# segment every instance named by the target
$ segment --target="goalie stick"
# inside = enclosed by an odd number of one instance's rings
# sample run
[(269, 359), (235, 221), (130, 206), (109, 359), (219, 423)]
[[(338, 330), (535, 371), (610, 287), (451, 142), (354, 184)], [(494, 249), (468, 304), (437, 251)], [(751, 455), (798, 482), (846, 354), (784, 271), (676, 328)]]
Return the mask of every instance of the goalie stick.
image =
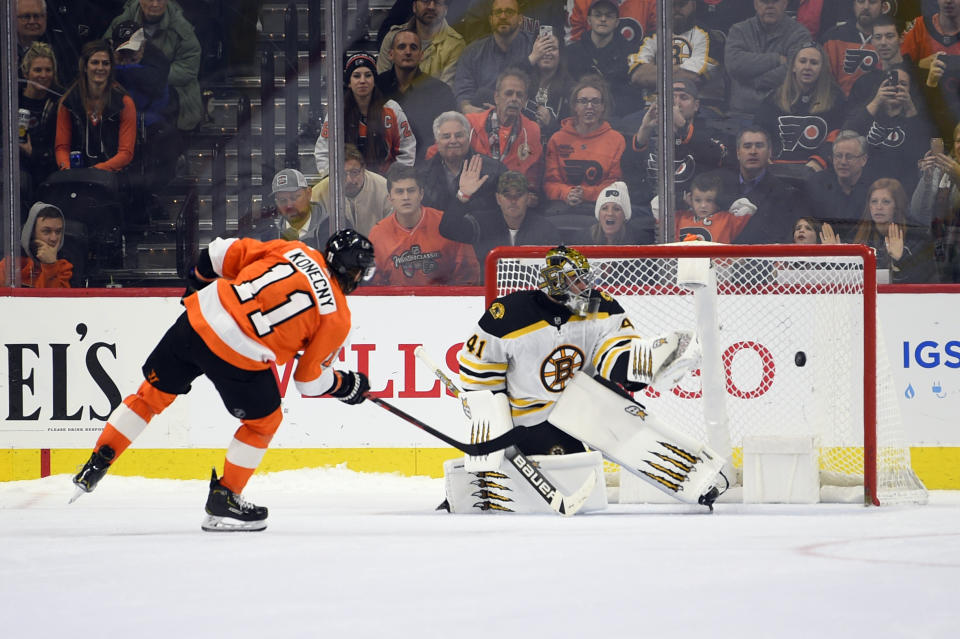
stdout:
[[(554, 511), (567, 516), (575, 514), (586, 502), (592, 492), (597, 481), (597, 475), (594, 471), (572, 495), (565, 495), (538, 469), (536, 464), (527, 459), (516, 446), (511, 445), (505, 449), (505, 459), (520, 471), (526, 482), (532, 486), (537, 493)], [(417, 346), (414, 351), (415, 356), (423, 362), (454, 396), (459, 397), (462, 391), (439, 367), (426, 352), (422, 346)], [(499, 441), (516, 440), (520, 431), (516, 428), (490, 441), (470, 446), (477, 448), (479, 452), (471, 452), (459, 446), (454, 446), (471, 455), (479, 455), (505, 448)], [(496, 443), (497, 447), (480, 452), (479, 450), (484, 444), (488, 446)], [(439, 437), (449, 443), (449, 437)], [(432, 434), (437, 434), (435, 430)]]

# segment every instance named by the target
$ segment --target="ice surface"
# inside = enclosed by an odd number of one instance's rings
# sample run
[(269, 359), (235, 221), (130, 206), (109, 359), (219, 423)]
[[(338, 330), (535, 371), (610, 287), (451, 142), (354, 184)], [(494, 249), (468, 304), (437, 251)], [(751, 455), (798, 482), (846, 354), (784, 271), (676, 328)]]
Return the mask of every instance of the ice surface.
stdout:
[(433, 511), (443, 493), (441, 480), (355, 473), (341, 467), (255, 475), (244, 496), (270, 508), (269, 528), (263, 533), (204, 533), (199, 529), (207, 483), (107, 476), (95, 492), (68, 506), (73, 487), (65, 474), (34, 481), (0, 483), (0, 633), (5, 637), (326, 637), (330, 638), (617, 637), (957, 637), (960, 578), (960, 492), (933, 492), (928, 506), (871, 508), (847, 505), (791, 506), (720, 504), (712, 516), (690, 506), (612, 506), (609, 511), (572, 517), (492, 514), (459, 517)]

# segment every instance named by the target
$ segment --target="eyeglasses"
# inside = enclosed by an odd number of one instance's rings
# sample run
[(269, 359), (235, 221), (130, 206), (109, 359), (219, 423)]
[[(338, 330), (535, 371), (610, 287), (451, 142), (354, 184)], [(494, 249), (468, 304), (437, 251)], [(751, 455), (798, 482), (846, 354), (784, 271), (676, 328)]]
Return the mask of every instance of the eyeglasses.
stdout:
[(518, 15), (518, 11), (511, 8), (505, 9), (494, 9), (491, 11), (491, 15), (496, 16), (513, 17)]
[(23, 14), (18, 14), (17, 17), (20, 21), (26, 22), (35, 21), (39, 21), (42, 19), (46, 18), (46, 14), (38, 13), (25, 13)]
[(361, 177), (364, 173), (364, 169), (355, 169), (351, 170), (346, 170), (345, 173), (347, 177), (354, 179)]
[(833, 159), (841, 161), (852, 161), (861, 158), (865, 154), (853, 154), (848, 153), (844, 154), (833, 154)]
[(577, 98), (575, 102), (577, 105), (584, 106), (592, 106), (597, 107), (603, 104), (602, 98)]

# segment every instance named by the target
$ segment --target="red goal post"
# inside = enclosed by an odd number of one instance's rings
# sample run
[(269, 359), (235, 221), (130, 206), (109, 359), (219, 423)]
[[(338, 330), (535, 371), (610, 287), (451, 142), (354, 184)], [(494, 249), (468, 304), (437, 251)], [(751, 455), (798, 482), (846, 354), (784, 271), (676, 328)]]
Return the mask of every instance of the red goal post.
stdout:
[[(812, 436), (819, 447), (823, 501), (849, 501), (850, 490), (861, 490), (865, 504), (925, 502), (926, 490), (913, 473), (885, 348), (877, 336), (877, 275), (874, 249), (859, 245), (725, 245), (689, 242), (669, 245), (576, 247), (589, 259), (596, 286), (617, 299), (642, 335), (654, 335), (677, 329), (696, 329), (704, 343), (704, 363), (672, 389), (647, 388), (636, 399), (677, 427), (730, 455), (739, 475), (744, 437), (772, 435)], [(510, 292), (537, 287), (547, 246), (497, 248), (488, 255), (485, 267), (486, 304)]]

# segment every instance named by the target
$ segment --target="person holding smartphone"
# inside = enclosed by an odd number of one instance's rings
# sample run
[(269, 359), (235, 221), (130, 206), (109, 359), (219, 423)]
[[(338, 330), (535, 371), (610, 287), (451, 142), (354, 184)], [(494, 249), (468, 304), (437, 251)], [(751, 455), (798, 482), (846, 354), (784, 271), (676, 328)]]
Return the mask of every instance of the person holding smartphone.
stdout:
[(929, 149), (930, 140), (935, 134), (931, 125), (918, 109), (911, 90), (911, 79), (906, 70), (897, 68), (889, 71), (871, 100), (861, 107), (855, 108), (849, 113), (843, 128), (853, 130), (866, 137), (869, 147), (869, 158), (868, 167), (876, 177), (898, 177), (907, 191), (911, 193), (917, 182), (916, 171), (905, 171), (904, 167), (915, 167)]

